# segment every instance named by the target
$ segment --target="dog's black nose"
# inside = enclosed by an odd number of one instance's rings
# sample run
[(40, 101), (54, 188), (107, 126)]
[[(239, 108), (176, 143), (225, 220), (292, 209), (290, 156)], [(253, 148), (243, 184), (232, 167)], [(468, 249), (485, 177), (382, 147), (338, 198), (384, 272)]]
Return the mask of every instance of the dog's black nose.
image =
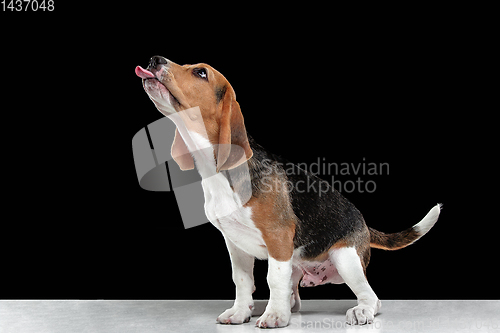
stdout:
[(153, 56), (150, 60), (149, 67), (151, 68), (155, 68), (157, 65), (162, 64), (167, 64), (168, 62), (169, 61), (165, 58), (160, 56)]

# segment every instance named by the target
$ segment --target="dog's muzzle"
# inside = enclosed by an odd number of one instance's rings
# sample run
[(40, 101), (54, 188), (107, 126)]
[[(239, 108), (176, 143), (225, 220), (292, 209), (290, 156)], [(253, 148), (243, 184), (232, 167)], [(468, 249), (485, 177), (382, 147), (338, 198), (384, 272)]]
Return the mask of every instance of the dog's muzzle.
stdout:
[(156, 78), (155, 72), (158, 70), (157, 66), (162, 65), (166, 67), (169, 67), (169, 60), (163, 57), (159, 56), (153, 56), (150, 60), (147, 69), (142, 68), (141, 66), (137, 66), (135, 70), (136, 75), (142, 78), (143, 79), (151, 79)]

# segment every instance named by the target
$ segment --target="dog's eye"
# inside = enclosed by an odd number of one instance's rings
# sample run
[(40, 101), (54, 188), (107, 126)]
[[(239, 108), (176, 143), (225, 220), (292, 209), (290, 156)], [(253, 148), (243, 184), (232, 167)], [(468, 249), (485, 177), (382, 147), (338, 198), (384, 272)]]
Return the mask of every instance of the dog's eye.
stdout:
[(199, 77), (208, 81), (208, 77), (207, 72), (205, 68), (195, 68), (193, 71), (193, 73)]

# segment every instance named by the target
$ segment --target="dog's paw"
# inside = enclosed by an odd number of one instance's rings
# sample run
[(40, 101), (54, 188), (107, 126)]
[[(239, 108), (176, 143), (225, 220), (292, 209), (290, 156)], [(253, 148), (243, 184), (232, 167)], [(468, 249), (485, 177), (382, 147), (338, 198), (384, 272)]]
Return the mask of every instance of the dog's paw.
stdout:
[(288, 325), (291, 315), (290, 311), (281, 312), (277, 311), (270, 310), (266, 310), (263, 315), (258, 319), (256, 323), (256, 327), (263, 328), (273, 328), (284, 327)]
[(253, 306), (243, 307), (238, 307), (234, 306), (227, 310), (217, 317), (216, 321), (221, 324), (241, 324), (249, 322), (251, 318), (252, 310)]
[(348, 310), (346, 314), (346, 322), (351, 325), (362, 325), (369, 324), (373, 323), (375, 313), (373, 308), (369, 306), (363, 305), (359, 305), (355, 307)]

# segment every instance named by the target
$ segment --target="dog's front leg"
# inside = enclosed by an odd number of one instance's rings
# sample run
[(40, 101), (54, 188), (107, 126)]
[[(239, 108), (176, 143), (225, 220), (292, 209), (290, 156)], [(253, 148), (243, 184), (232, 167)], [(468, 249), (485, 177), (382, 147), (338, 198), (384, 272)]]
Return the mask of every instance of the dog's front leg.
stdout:
[(270, 290), (270, 295), (269, 302), (263, 315), (257, 320), (256, 325), (257, 327), (266, 328), (283, 327), (288, 325), (291, 315), (291, 308), (290, 299), (292, 292), (292, 259), (285, 261), (279, 261), (275, 259), (270, 255), (268, 259), (268, 270), (267, 279)]
[(232, 307), (224, 312), (217, 318), (217, 322), (223, 324), (240, 324), (248, 322), (250, 320), (254, 304), (252, 294), (255, 289), (253, 273), (254, 261), (254, 257), (248, 254), (239, 248), (229, 239), (225, 237), (226, 243), (230, 256), (232, 267), (232, 275), (233, 281), (236, 287), (236, 298), (233, 307)]

